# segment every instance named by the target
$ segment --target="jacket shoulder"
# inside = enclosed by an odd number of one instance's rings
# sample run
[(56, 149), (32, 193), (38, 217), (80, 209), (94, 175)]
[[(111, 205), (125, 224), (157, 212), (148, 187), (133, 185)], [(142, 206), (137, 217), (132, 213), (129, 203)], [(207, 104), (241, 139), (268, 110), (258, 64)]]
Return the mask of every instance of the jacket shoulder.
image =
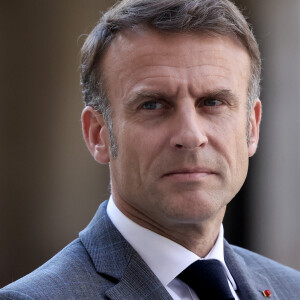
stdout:
[(232, 247), (236, 254), (242, 258), (246, 265), (248, 269), (254, 272), (264, 276), (268, 278), (272, 283), (278, 286), (283, 286), (293, 288), (300, 289), (300, 272), (294, 269), (281, 264), (275, 261), (253, 252), (236, 246), (232, 246)]
[(89, 295), (89, 299), (105, 299), (102, 292), (111, 286), (111, 282), (100, 276), (95, 269), (89, 255), (79, 239), (76, 239), (43, 265), (31, 273), (20, 279), (8, 285), (0, 290), (0, 299), (71, 299), (78, 298), (82, 299)]

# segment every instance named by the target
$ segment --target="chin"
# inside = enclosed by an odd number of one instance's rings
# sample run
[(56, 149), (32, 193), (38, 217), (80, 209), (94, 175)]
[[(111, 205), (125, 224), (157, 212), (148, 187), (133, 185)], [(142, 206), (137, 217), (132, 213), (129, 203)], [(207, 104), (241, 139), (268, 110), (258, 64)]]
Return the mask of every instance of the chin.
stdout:
[(223, 214), (225, 210), (226, 204), (220, 201), (212, 201), (211, 198), (209, 199), (201, 197), (184, 197), (180, 199), (173, 199), (171, 203), (166, 204), (165, 207), (160, 208), (164, 211), (167, 218), (182, 223), (195, 223), (208, 220), (215, 217), (221, 213)]

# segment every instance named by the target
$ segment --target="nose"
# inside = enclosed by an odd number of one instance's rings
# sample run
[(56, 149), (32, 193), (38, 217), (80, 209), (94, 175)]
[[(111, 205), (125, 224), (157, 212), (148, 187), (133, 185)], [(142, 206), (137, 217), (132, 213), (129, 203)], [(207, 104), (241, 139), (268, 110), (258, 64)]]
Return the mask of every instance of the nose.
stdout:
[(203, 148), (208, 142), (208, 138), (206, 133), (205, 124), (205, 120), (200, 116), (195, 107), (189, 108), (184, 108), (179, 110), (176, 114), (173, 125), (172, 136), (170, 140), (171, 146), (180, 149), (187, 149), (192, 150), (201, 147)]

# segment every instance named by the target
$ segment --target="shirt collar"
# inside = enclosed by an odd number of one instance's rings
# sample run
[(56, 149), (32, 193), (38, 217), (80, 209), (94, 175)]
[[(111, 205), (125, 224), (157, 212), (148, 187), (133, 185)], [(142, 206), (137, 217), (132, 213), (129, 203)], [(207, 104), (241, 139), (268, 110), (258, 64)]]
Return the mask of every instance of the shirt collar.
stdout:
[[(165, 287), (174, 279), (186, 268), (191, 264), (197, 260), (202, 259), (194, 253), (173, 241), (162, 236), (139, 225), (127, 217), (118, 209), (111, 196), (107, 208), (107, 212), (112, 222), (122, 235), (138, 253)], [(227, 276), (233, 287), (236, 291), (236, 285), (225, 263), (224, 256), (224, 247), (223, 242), (224, 232), (222, 224), (216, 243), (208, 254), (204, 259), (217, 259), (222, 263), (226, 272)]]

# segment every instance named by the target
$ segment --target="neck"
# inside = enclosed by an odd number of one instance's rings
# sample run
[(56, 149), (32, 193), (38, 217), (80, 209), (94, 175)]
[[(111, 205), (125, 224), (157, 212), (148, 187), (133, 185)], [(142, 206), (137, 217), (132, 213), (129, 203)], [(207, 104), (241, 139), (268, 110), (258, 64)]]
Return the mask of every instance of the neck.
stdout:
[(181, 245), (202, 258), (206, 256), (214, 246), (219, 234), (220, 228), (225, 212), (226, 206), (222, 209), (214, 216), (206, 220), (196, 223), (170, 222), (162, 224), (156, 222), (147, 216), (139, 212), (139, 214), (132, 206), (122, 205), (123, 202), (118, 201), (114, 198), (115, 205), (122, 213), (134, 222), (141, 226), (169, 239)]

